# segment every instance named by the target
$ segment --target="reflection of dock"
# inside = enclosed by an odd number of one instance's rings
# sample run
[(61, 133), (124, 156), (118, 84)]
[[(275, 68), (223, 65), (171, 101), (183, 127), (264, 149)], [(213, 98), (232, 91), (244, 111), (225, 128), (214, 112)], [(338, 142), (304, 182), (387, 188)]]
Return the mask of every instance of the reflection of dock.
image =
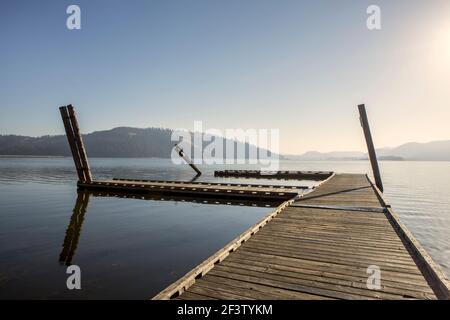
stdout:
[(79, 191), (77, 197), (76, 203), (71, 217), (70, 222), (67, 228), (62, 250), (59, 259), (60, 263), (68, 265), (72, 265), (72, 259), (76, 251), (84, 219), (89, 201), (90, 194), (85, 191)]
[(260, 207), (275, 207), (279, 205), (282, 201), (268, 201), (237, 199), (230, 199), (217, 197), (217, 198), (210, 197), (192, 196), (178, 196), (174, 195), (166, 196), (158, 194), (148, 194), (124, 192), (110, 192), (92, 191), (91, 194), (95, 197), (101, 197), (122, 198), (126, 199), (147, 200), (160, 201), (183, 202), (214, 205), (228, 205), (237, 206)]
[[(293, 201), (286, 201), (262, 221), (249, 229), (183, 277), (158, 294), (154, 299), (360, 299), (431, 299), (448, 297), (448, 281), (431, 259), (399, 221), (395, 214), (384, 201), (381, 194), (365, 175), (342, 174), (334, 176), (310, 193)], [(380, 288), (376, 290), (367, 288), (368, 269), (375, 267), (381, 271)]]
[(105, 197), (129, 199), (153, 201), (165, 201), (186, 202), (213, 205), (226, 205), (237, 206), (260, 207), (272, 208), (278, 206), (283, 200), (274, 201), (273, 199), (266, 201), (247, 200), (240, 198), (233, 198), (229, 199), (222, 197), (218, 197), (186, 196), (174, 195), (166, 196), (156, 193), (135, 193), (115, 191), (106, 191), (108, 192), (97, 191), (79, 190), (77, 196), (76, 202), (73, 211), (66, 233), (63, 244), (63, 248), (60, 254), (59, 259), (60, 263), (67, 265), (71, 265), (77, 248), (83, 224), (89, 201), (91, 196), (96, 197)]

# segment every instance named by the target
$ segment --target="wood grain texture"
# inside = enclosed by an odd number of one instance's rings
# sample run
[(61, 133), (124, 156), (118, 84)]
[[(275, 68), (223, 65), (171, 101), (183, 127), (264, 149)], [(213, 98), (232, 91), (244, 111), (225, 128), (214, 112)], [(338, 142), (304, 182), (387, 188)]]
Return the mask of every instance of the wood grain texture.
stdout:
[[(196, 299), (197, 295), (214, 299), (405, 299), (437, 299), (435, 293), (416, 262), (404, 240), (393, 226), (389, 218), (389, 207), (380, 200), (366, 175), (342, 174), (333, 177), (310, 193), (298, 198), (275, 216), (256, 233), (227, 256), (180, 291), (179, 299)], [(368, 267), (375, 265), (381, 269), (381, 286), (379, 290), (372, 290), (367, 287)]]

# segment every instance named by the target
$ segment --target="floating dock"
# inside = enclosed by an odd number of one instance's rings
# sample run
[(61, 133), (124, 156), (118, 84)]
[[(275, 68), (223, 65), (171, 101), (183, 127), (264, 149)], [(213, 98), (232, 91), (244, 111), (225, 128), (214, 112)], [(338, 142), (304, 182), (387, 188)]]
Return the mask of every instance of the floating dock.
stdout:
[[(312, 192), (284, 202), (265, 218), (157, 295), (153, 299), (199, 300), (208, 299), (437, 299), (449, 299), (449, 283), (445, 276), (404, 226), (400, 222), (377, 188), (365, 174), (337, 174), (331, 176)], [(378, 268), (380, 272), (379, 289), (374, 289), (367, 283), (372, 271)]]
[(320, 182), (314, 187), (278, 185), (165, 181), (123, 179), (93, 180), (74, 109), (70, 104), (59, 108), (78, 175), (79, 194), (60, 257), (60, 263), (70, 264), (76, 249), (90, 195), (124, 197), (143, 199), (188, 201), (218, 204), (261, 205), (275, 208), (271, 213), (153, 298), (166, 300), (229, 299), (450, 299), (449, 280), (401, 222), (382, 196), (383, 186), (364, 104), (358, 106), (374, 177), (375, 184), (364, 174), (336, 174), (332, 172), (290, 171), (279, 171), (273, 172), (238, 170), (215, 171), (215, 177), (296, 180), (311, 180)]
[(221, 171), (215, 171), (215, 177), (242, 178), (272, 179), (287, 179), (306, 180), (319, 181), (324, 180), (331, 176), (332, 172), (312, 171), (278, 171), (270, 172), (272, 171), (249, 170), (225, 170)]
[(299, 194), (299, 193), (307, 187), (297, 186), (272, 186), (245, 184), (217, 183), (195, 182), (159, 181), (122, 179), (111, 179), (113, 180), (89, 181), (78, 181), (78, 187), (90, 190), (117, 191), (146, 194), (157, 194), (169, 196), (190, 196), (207, 198), (210, 197), (236, 199), (236, 198), (243, 199), (269, 200), (278, 201), (291, 199)]

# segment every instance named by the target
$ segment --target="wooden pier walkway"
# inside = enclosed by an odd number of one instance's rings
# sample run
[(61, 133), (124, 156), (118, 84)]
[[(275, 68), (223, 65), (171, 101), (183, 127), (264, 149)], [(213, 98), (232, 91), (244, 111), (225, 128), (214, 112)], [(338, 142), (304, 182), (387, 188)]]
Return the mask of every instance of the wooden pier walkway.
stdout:
[[(449, 280), (401, 222), (382, 196), (383, 186), (364, 104), (358, 106), (375, 182), (375, 186), (365, 174), (335, 174), (331, 172), (291, 171), (268, 172), (251, 170), (228, 170), (215, 172), (215, 177), (226, 177), (264, 179), (305, 180), (322, 181), (311, 193), (304, 193), (305, 187), (244, 184), (115, 179), (102, 181), (93, 179), (73, 105), (59, 107), (78, 177), (78, 186), (82, 191), (79, 195), (60, 259), (62, 263), (70, 264), (77, 245), (80, 231), (90, 192), (99, 196), (116, 196), (140, 199), (155, 198), (159, 200), (176, 199), (222, 203), (254, 205), (256, 201), (270, 206), (279, 205), (269, 215), (232, 241), (183, 277), (156, 295), (153, 299), (408, 299), (450, 299)], [(179, 153), (199, 175), (199, 170), (179, 149)], [(380, 288), (375, 287), (378, 283), (372, 281), (378, 270), (380, 275)]]
[[(263, 220), (238, 237), (190, 272), (157, 295), (152, 299), (179, 299), (183, 300), (214, 299), (425, 299), (448, 298), (449, 282), (428, 255), (401, 223), (366, 175), (352, 174), (333, 175), (311, 193), (285, 202)], [(373, 269), (379, 267), (381, 278), (380, 289), (368, 289), (367, 281)]]

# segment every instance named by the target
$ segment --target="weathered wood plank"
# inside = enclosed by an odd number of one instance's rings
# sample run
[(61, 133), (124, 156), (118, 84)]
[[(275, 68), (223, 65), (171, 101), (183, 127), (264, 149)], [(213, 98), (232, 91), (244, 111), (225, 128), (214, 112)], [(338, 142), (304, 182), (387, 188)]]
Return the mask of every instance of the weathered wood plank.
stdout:
[(399, 289), (394, 287), (382, 286), (383, 290), (379, 292), (368, 289), (365, 281), (354, 281), (341, 279), (337, 278), (327, 277), (323, 275), (313, 275), (309, 273), (305, 274), (296, 269), (295, 272), (289, 271), (282, 271), (275, 269), (268, 269), (261, 267), (257, 267), (249, 265), (241, 261), (238, 263), (228, 263), (225, 261), (217, 266), (215, 270), (220, 270), (226, 272), (237, 272), (241, 274), (250, 275), (283, 281), (291, 283), (298, 283), (319, 288), (332, 288), (338, 291), (350, 292), (359, 294), (364, 296), (380, 298), (380, 294), (388, 294), (385, 298), (396, 298), (390, 295), (399, 296), (402, 298), (431, 299), (433, 295), (431, 291), (431, 297), (426, 293), (404, 288)]
[[(278, 265), (299, 268), (304, 268), (346, 275), (357, 275), (367, 279), (367, 268), (356, 266), (351, 266), (339, 264), (331, 262), (325, 262), (305, 259), (301, 259), (289, 257), (279, 256), (267, 253), (243, 252), (240, 249), (228, 258), (234, 261), (247, 260), (256, 261), (270, 265)], [(423, 276), (416, 274), (409, 274), (398, 271), (385, 270), (383, 273), (383, 279), (395, 282), (404, 283), (410, 283), (416, 285), (429, 287)]]
[[(390, 220), (389, 207), (381, 199), (366, 176), (360, 175), (334, 175), (309, 194), (298, 197), (292, 205), (286, 207), (233, 252), (202, 274), (200, 278), (184, 287), (181, 297), (191, 293), (206, 295), (220, 299), (232, 299), (239, 296), (249, 299), (321, 299), (325, 298), (338, 299), (435, 299), (436, 295), (402, 239)], [(381, 286), (378, 291), (367, 288), (368, 266), (377, 265), (381, 271)]]
[(211, 297), (198, 294), (191, 292), (186, 292), (183, 296), (179, 296), (173, 299), (176, 300), (219, 300)]
[(199, 284), (202, 285), (206, 282), (219, 288), (229, 288), (229, 290), (238, 291), (242, 294), (249, 295), (258, 300), (283, 299), (297, 299), (320, 300), (334, 300), (331, 298), (319, 295), (287, 290), (257, 283), (254, 283), (224, 278), (219, 276), (215, 276), (209, 273), (208, 276), (198, 280)]
[(77, 146), (75, 142), (75, 138), (72, 125), (70, 119), (68, 111), (66, 106), (59, 107), (60, 112), (63, 122), (67, 138), (74, 162), (78, 177), (79, 181), (85, 181), (86, 179), (84, 170), (83, 170), (79, 151)]
[(278, 201), (285, 201), (295, 197), (302, 192), (301, 188), (297, 189), (287, 188), (276, 188), (252, 187), (244, 184), (240, 185), (202, 185), (182, 183), (150, 182), (133, 181), (107, 180), (89, 182), (81, 181), (78, 182), (78, 187), (84, 189), (116, 192), (114, 191), (124, 192), (161, 194), (170, 195), (193, 196), (199, 196), (216, 198), (218, 197), (234, 199), (234, 198), (245, 199), (254, 199)]
[[(359, 247), (353, 247), (349, 248), (346, 246), (341, 246), (333, 244), (308, 243), (290, 240), (286, 241), (284, 239), (272, 237), (267, 237), (260, 235), (258, 238), (258, 243), (269, 246), (280, 245), (291, 250), (304, 250), (308, 252), (315, 252), (323, 254), (335, 254), (341, 256), (353, 255), (356, 256), (365, 256), (370, 257), (384, 261), (399, 261), (399, 262), (415, 266), (413, 259), (403, 252), (400, 254), (395, 254), (388, 252), (379, 252), (373, 248), (369, 249), (362, 249)], [(252, 243), (249, 241), (246, 245), (251, 247)]]
[(321, 253), (305, 252), (306, 251), (299, 252), (296, 250), (285, 250), (267, 246), (253, 246), (251, 247), (247, 246), (240, 249), (242, 250), (260, 253), (269, 252), (267, 253), (277, 254), (281, 256), (298, 258), (301, 259), (308, 259), (325, 262), (334, 262), (340, 264), (358, 266), (367, 268), (372, 265), (376, 265), (385, 270), (397, 270), (405, 273), (416, 274), (420, 275), (421, 274), (420, 270), (416, 267), (399, 263), (400, 262), (388, 262), (373, 258), (360, 256), (356, 257), (345, 257), (337, 255), (330, 255)]
[(226, 170), (222, 171), (215, 171), (215, 177), (236, 177), (273, 179), (286, 179), (309, 180), (322, 180), (326, 179), (332, 175), (332, 172), (325, 172), (303, 171), (284, 171), (268, 172), (256, 170)]
[[(249, 268), (262, 272), (270, 272), (278, 274), (285, 274), (294, 277), (306, 277), (309, 279), (315, 279), (312, 277), (317, 277), (316, 280), (326, 282), (330, 280), (344, 280), (349, 281), (353, 286), (356, 283), (366, 286), (367, 274), (362, 272), (358, 274), (354, 272), (347, 274), (339, 272), (329, 268), (322, 270), (319, 268), (314, 268), (311, 266), (306, 264), (293, 267), (288, 265), (276, 264), (241, 258), (233, 255), (220, 264), (233, 267)], [(395, 281), (384, 279), (383, 282), (383, 287), (398, 289), (405, 289), (421, 293), (423, 292), (433, 294), (433, 291), (424, 283), (421, 284), (408, 281)]]
[(209, 287), (204, 285), (206, 284), (201, 282), (191, 288), (190, 293), (194, 293), (209, 297), (216, 299), (237, 300), (255, 300), (246, 296), (244, 292), (242, 295), (239, 291), (235, 290), (236, 291), (221, 290), (216, 287), (214, 288)]
[(84, 174), (85, 181), (90, 182), (92, 181), (92, 176), (89, 165), (85, 148), (80, 130), (75, 111), (72, 105), (68, 105), (67, 108), (69, 119), (70, 119), (73, 131), (73, 134), (80, 158), (81, 164), (81, 168)]
[(352, 252), (367, 254), (377, 256), (397, 258), (409, 261), (413, 261), (411, 257), (404, 251), (395, 251), (381, 250), (375, 246), (368, 247), (366, 246), (354, 245), (353, 243), (343, 244), (337, 242), (327, 241), (323, 241), (323, 238), (314, 240), (314, 241), (295, 238), (287, 238), (278, 236), (266, 235), (261, 233), (257, 239), (262, 243), (277, 243), (295, 248), (301, 247), (327, 251), (346, 253), (354, 253)]
[[(254, 273), (243, 271), (242, 272), (236, 268), (233, 272), (220, 270), (219, 268), (214, 268), (208, 274), (222, 277), (228, 279), (239, 280), (245, 282), (262, 284), (282, 289), (323, 296), (338, 299), (347, 299), (351, 300), (358, 299), (372, 299), (377, 298), (380, 296), (373, 297), (369, 297), (359, 294), (358, 290), (353, 290), (339, 286), (323, 285), (310, 281), (292, 281), (290, 279), (279, 277), (266, 277), (266, 275), (261, 273)], [(392, 297), (395, 298), (402, 298), (400, 297)]]

